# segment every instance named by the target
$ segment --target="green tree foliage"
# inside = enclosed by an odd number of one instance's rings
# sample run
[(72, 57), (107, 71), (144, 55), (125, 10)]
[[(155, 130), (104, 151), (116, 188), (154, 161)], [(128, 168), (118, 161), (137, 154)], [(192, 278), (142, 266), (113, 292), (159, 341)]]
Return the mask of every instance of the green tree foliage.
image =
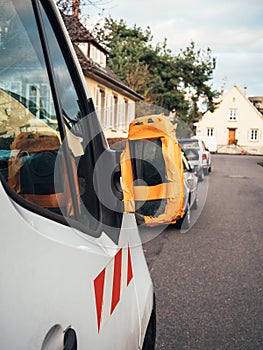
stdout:
[(190, 125), (197, 119), (200, 113), (197, 107), (201, 97), (205, 102), (208, 110), (214, 111), (214, 105), (213, 100), (217, 93), (210, 87), (209, 83), (212, 78), (216, 63), (209, 48), (205, 51), (196, 49), (193, 42), (185, 49), (180, 51), (178, 55), (173, 55), (170, 49), (168, 49), (166, 40), (161, 44), (153, 45), (153, 37), (149, 27), (144, 30), (135, 25), (131, 28), (128, 27), (124, 20), (116, 21), (110, 17), (103, 20), (103, 24), (99, 23), (94, 28), (94, 34), (98, 40), (108, 48), (110, 52), (109, 66), (127, 85), (144, 96), (146, 102), (158, 105), (169, 111), (175, 111), (177, 115)]

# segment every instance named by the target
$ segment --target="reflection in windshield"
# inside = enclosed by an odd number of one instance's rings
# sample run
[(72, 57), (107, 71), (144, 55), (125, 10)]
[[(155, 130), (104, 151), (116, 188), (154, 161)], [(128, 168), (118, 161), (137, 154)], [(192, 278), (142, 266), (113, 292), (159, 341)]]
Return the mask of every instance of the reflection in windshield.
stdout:
[(59, 212), (58, 205), (58, 197), (63, 195), (66, 190), (66, 184), (62, 182), (61, 194), (55, 193), (54, 184), (54, 170), (56, 159), (59, 159), (61, 171), (65, 172), (65, 165), (63, 159), (59, 153), (61, 142), (55, 110), (48, 76), (37, 27), (31, 4), (28, 0), (22, 2), (17, 0), (12, 1), (0, 0), (1, 11), (0, 16), (0, 114), (0, 171), (13, 190), (26, 200), (55, 212)]
[[(52, 128), (56, 130), (56, 117), (47, 72), (45, 68), (44, 59), (39, 38), (36, 24), (30, 15), (31, 9), (24, 4), (22, 5), (16, 0), (16, 9), (8, 2), (1, 0), (0, 3), (1, 8), (0, 25), (1, 38), (0, 51), (1, 58), (0, 65), (0, 87), (2, 91), (2, 100), (5, 105), (4, 111), (6, 115), (1, 117), (1, 123), (0, 127), (1, 133), (5, 133), (4, 126), (6, 123), (9, 134), (13, 119), (18, 119), (19, 127), (23, 126), (29, 128), (28, 122), (33, 116), (39, 119), (43, 119), (46, 124), (51, 126), (53, 124)], [(8, 115), (9, 123), (3, 119)], [(32, 130), (36, 130), (36, 125), (34, 125)], [(18, 15), (22, 10), (23, 16)], [(26, 107), (22, 113), (22, 106)], [(17, 130), (12, 130), (15, 135)]]
[(64, 115), (67, 119), (68, 123), (72, 126), (72, 121), (75, 122), (79, 120), (80, 112), (78, 101), (78, 97), (75, 90), (73, 83), (63, 57), (62, 53), (56, 40), (54, 40), (54, 34), (49, 21), (45, 12), (41, 6), (42, 11), (42, 15), (45, 26), (47, 38), (49, 44), (49, 48), (52, 56), (52, 61), (56, 82), (56, 86), (59, 93), (63, 110)]

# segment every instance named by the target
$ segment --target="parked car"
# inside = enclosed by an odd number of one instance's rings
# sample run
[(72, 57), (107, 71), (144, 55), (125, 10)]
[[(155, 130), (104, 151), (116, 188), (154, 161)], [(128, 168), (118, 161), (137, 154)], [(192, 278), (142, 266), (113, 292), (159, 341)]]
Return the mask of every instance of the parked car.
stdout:
[(182, 159), (184, 167), (184, 213), (185, 213), (183, 217), (177, 221), (177, 226), (180, 228), (188, 229), (190, 227), (191, 223), (191, 210), (193, 209), (197, 209), (198, 205), (198, 196), (197, 192), (198, 186), (198, 178), (196, 174), (191, 167), (188, 160), (186, 156), (182, 152)]
[(202, 140), (195, 138), (190, 138), (188, 139), (180, 139), (179, 142), (183, 149), (188, 159), (191, 166), (196, 172), (199, 179), (199, 181), (203, 181), (205, 175), (208, 175), (211, 170), (211, 156), (210, 152), (206, 148), (204, 143)]
[(206, 148), (208, 149), (210, 153), (216, 153), (217, 151), (217, 144), (216, 137), (214, 136), (200, 136), (196, 137), (195, 135), (195, 138), (201, 139), (205, 144)]
[(191, 138), (193, 139), (197, 139), (199, 141), (200, 147), (201, 147), (203, 152), (202, 157), (202, 159), (204, 167), (204, 175), (208, 175), (212, 170), (212, 159), (211, 154), (205, 140), (203, 140), (203, 138), (195, 136)]
[(183, 223), (184, 228), (189, 228), (190, 224), (190, 209), (197, 206), (197, 186), (198, 180), (196, 175), (189, 164), (175, 136), (174, 127), (171, 123), (168, 118), (161, 116), (145, 116), (134, 120), (130, 125), (128, 139), (125, 150), (122, 155), (122, 164), (124, 203), (127, 211), (135, 211), (137, 218), (139, 224), (144, 223), (150, 226), (164, 224), (177, 223), (180, 227)]

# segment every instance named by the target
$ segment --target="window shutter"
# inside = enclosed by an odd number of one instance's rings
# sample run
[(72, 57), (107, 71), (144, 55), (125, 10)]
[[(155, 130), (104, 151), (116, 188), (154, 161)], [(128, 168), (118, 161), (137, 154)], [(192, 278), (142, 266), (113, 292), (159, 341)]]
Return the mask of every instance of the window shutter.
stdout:
[(100, 99), (101, 101), (100, 96), (100, 91), (99, 87), (96, 87), (95, 90), (95, 109), (97, 113), (99, 121), (100, 119), (100, 106), (101, 102)]
[(128, 123), (130, 123), (135, 117), (135, 102), (131, 103), (128, 103)]
[(247, 140), (250, 141), (251, 139), (251, 130), (249, 130), (251, 129), (247, 130)]
[(106, 92), (106, 98), (105, 96), (106, 101), (105, 110), (105, 127), (107, 130), (110, 126), (111, 120), (111, 94), (108, 92)]
[(125, 121), (124, 104), (124, 100), (123, 98), (119, 98), (118, 109), (118, 121), (117, 128), (119, 128), (124, 129), (125, 127)]

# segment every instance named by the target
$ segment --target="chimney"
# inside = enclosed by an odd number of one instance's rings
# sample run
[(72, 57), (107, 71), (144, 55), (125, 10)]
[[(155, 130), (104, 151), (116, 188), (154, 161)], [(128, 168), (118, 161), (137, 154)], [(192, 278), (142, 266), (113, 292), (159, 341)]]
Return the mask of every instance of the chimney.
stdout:
[(80, 0), (72, 0), (72, 13), (73, 17), (78, 18), (79, 14)]
[(247, 86), (244, 86), (244, 94), (246, 97), (247, 93)]

